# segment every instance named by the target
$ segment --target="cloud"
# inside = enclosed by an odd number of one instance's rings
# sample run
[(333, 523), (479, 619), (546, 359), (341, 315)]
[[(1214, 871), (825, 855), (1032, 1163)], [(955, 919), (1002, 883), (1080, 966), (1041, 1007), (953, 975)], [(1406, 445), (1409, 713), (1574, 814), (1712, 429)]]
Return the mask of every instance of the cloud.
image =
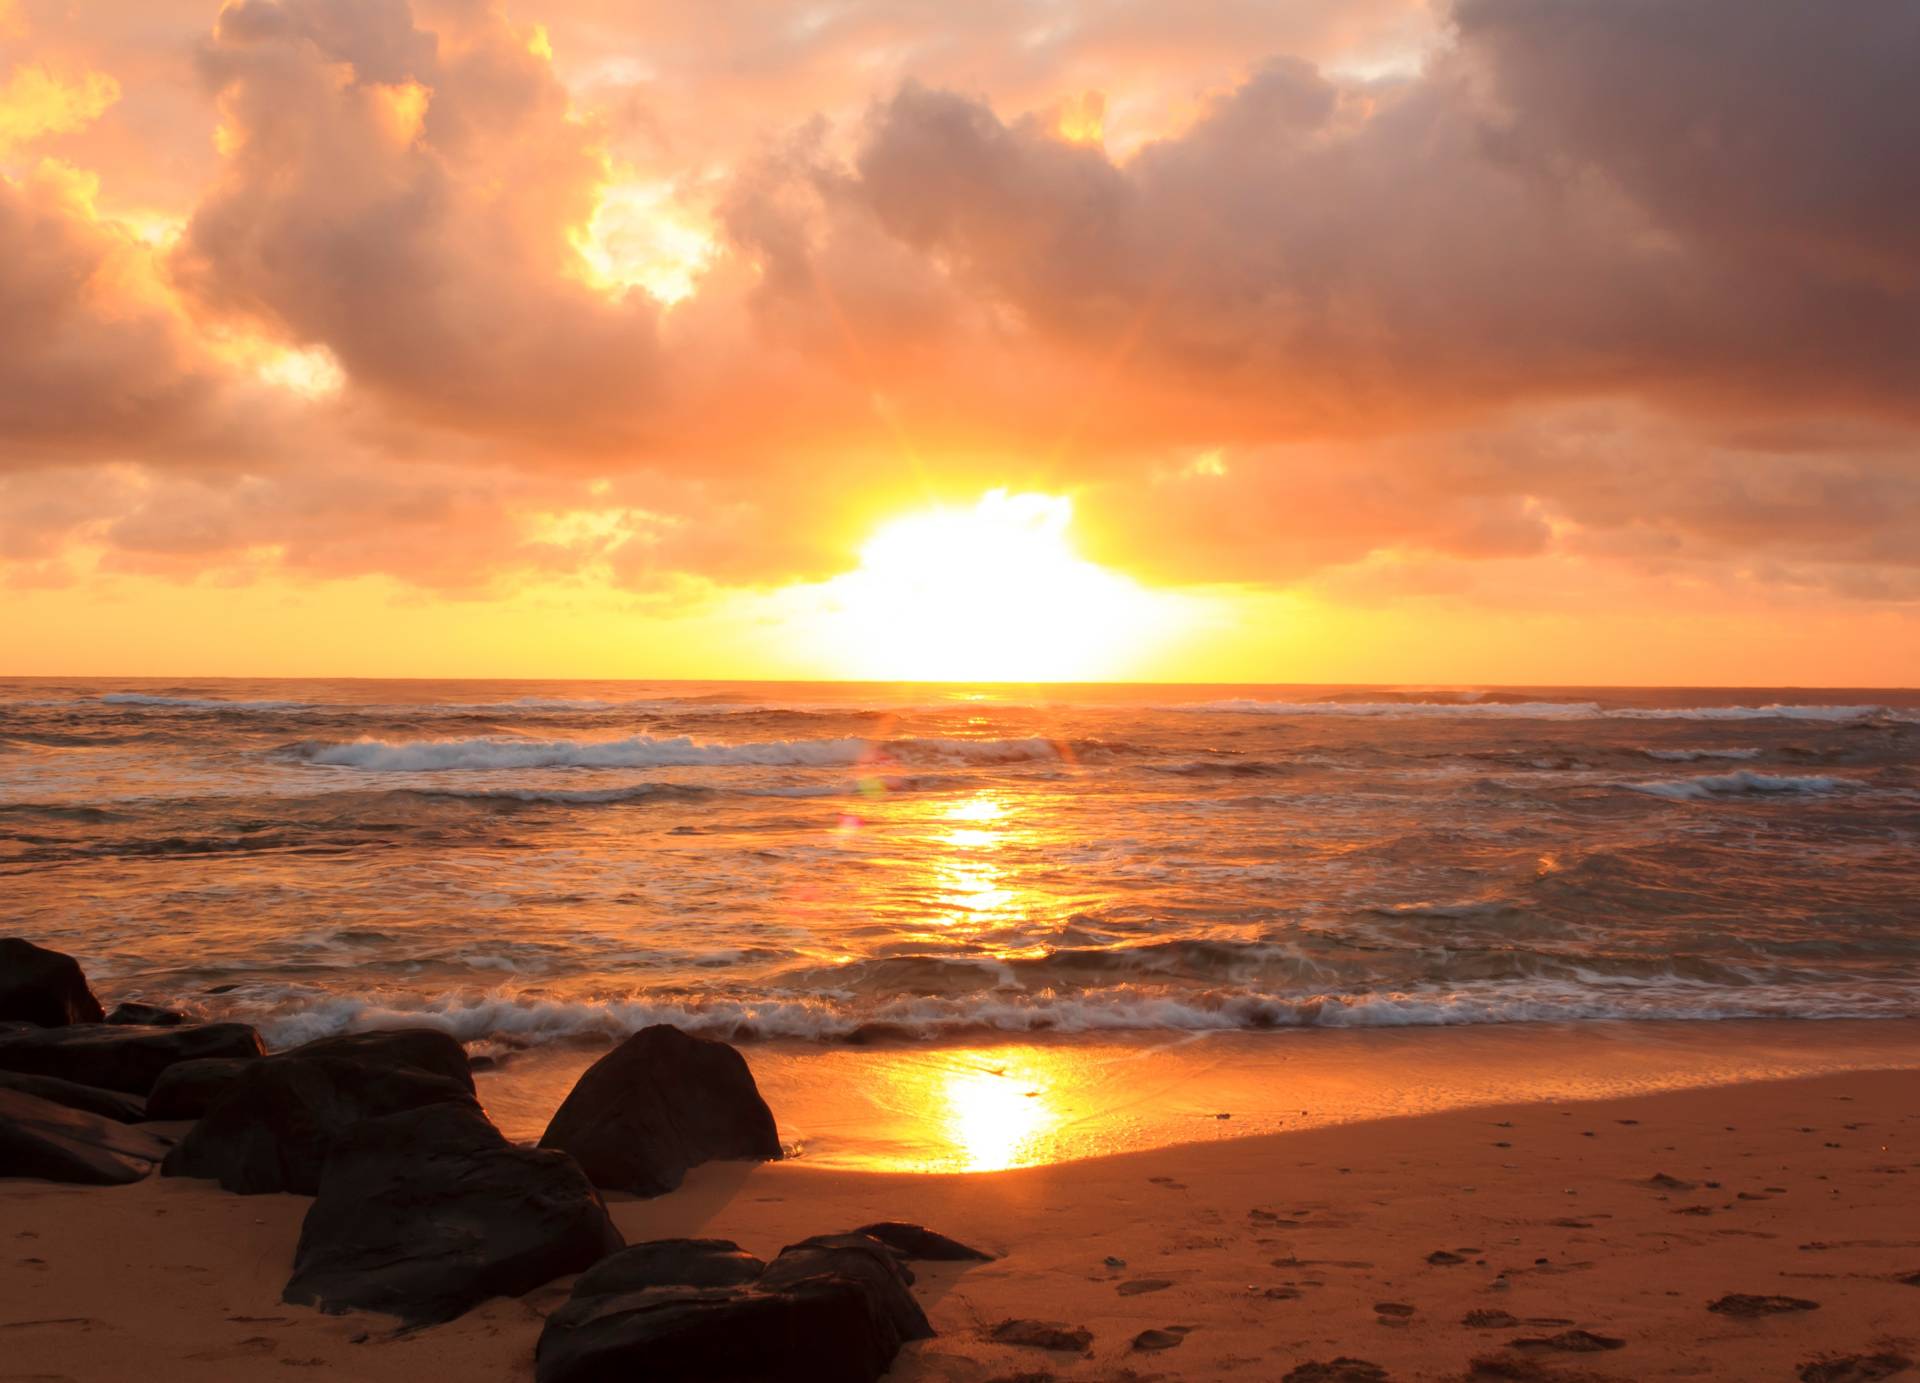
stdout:
[(649, 591), (684, 582), (767, 586), (844, 570), (865, 528), (899, 509), (1005, 488), (1074, 494), (1089, 551), (1159, 581), (1385, 589), (1410, 572), (1568, 563), (1639, 580), (1674, 570), (1838, 600), (1910, 601), (1920, 502), (1920, 117), (1903, 72), (1920, 18), (1896, 0), (1809, 11), (1787, 0), (1463, 0), (1447, 15), (1396, 0), (1218, 5), (1208, 26), (1163, 3), (943, 6), (863, 0), (811, 14), (776, 6), (553, 3), (538, 18), (478, 0), (230, 0), (210, 26), (199, 7), (28, 9), (28, 59), (7, 78), (0, 193), (0, 466), (10, 472), (0, 550), (34, 581), (62, 563), (180, 578), (211, 568), (327, 579), (372, 573), (471, 596), (532, 572)]

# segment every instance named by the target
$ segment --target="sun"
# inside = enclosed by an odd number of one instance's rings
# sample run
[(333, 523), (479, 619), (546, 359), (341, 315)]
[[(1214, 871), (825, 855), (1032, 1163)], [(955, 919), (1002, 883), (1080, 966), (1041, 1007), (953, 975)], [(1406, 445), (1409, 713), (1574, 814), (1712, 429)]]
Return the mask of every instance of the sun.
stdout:
[(1074, 507), (1067, 497), (995, 490), (971, 507), (938, 507), (900, 517), (881, 526), (861, 548), (859, 568), (826, 584), (830, 624), (848, 675), (883, 680), (1048, 682), (1114, 678), (1133, 669), (1170, 617), (1165, 601), (1123, 575), (1081, 558), (1068, 537)]

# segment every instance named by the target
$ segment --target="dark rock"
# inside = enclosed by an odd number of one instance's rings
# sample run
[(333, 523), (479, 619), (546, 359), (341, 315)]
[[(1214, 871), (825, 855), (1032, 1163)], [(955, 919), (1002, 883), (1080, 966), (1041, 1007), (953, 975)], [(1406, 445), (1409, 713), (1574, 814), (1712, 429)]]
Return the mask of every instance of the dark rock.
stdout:
[(232, 1087), (251, 1062), (224, 1058), (206, 1058), (177, 1063), (161, 1073), (147, 1098), (147, 1118), (154, 1121), (198, 1119), (203, 1116), (213, 1104)]
[(714, 1239), (670, 1239), (633, 1244), (603, 1259), (579, 1277), (572, 1291), (576, 1298), (624, 1293), (665, 1286), (726, 1287), (743, 1285), (759, 1279), (767, 1265), (731, 1241)]
[(1891, 1351), (1868, 1355), (1830, 1356), (1802, 1364), (1797, 1375), (1802, 1383), (1874, 1383), (1878, 1380), (1894, 1376), (1911, 1367), (1913, 1362), (1907, 1357)]
[(0, 1176), (17, 1176), (93, 1184), (123, 1184), (144, 1179), (166, 1152), (168, 1144), (156, 1136), (114, 1120), (29, 1095), (15, 1089), (0, 1089)]
[(123, 1123), (136, 1123), (147, 1119), (146, 1102), (135, 1096), (48, 1076), (33, 1075), (0, 1070), (0, 1089), (11, 1089), (41, 1099)]
[(605, 1383), (644, 1377), (652, 1383), (704, 1383), (708, 1380), (752, 1380), (756, 1383), (871, 1383), (886, 1371), (903, 1343), (932, 1336), (893, 1251), (866, 1236), (826, 1236), (786, 1248), (754, 1283), (729, 1287), (662, 1286), (609, 1294), (582, 1294), (578, 1283), (572, 1298), (549, 1318), (535, 1353), (537, 1383)]
[(1084, 1327), (1069, 1327), (1061, 1324), (1030, 1319), (1007, 1319), (993, 1328), (989, 1337), (997, 1343), (1064, 1352), (1083, 1353), (1092, 1347), (1093, 1334)]
[(1696, 1183), (1683, 1180), (1662, 1172), (1653, 1175), (1647, 1179), (1647, 1184), (1660, 1189), (1673, 1190), (1689, 1190), (1696, 1189)]
[(359, 1122), (333, 1149), (302, 1230), (284, 1300), (333, 1312), (356, 1308), (394, 1315), (411, 1325), (451, 1320), (487, 1298), (522, 1294), (553, 1279), (588, 1268), (622, 1244), (600, 1198), (573, 1160), (562, 1153), (511, 1146), (472, 1103), (443, 1102)]
[(217, 1179), (225, 1189), (243, 1194), (282, 1192), (318, 1194), (327, 1157), (361, 1121), (448, 1102), (477, 1110), (461, 1044), (436, 1030), (415, 1029), (327, 1038), (249, 1064), (216, 1100), (164, 1162), (164, 1175)]
[(782, 1156), (775, 1123), (741, 1054), (725, 1043), (695, 1037), (660, 1024), (638, 1032), (589, 1068), (568, 1095), (540, 1140), (540, 1146), (566, 1151), (576, 1158), (596, 1185), (651, 1197), (677, 1188), (689, 1168), (716, 1159), (776, 1160)]
[(187, 1020), (186, 1014), (180, 1011), (149, 1004), (139, 1001), (123, 1001), (104, 1020), (109, 1024), (171, 1027), (184, 1024)]
[(81, 967), (74, 958), (16, 937), (0, 939), (0, 1020), (25, 1022), (49, 1028), (103, 1021), (103, 1010), (87, 983)]
[(91, 1024), (52, 1028), (16, 1028), (0, 1031), (0, 1070), (52, 1076), (85, 1085), (145, 1096), (163, 1071), (182, 1061), (212, 1057), (242, 1059), (257, 1058), (265, 1052), (256, 1030), (242, 1023), (217, 1023), (164, 1028), (149, 1028)]
[(1341, 1356), (1329, 1361), (1310, 1361), (1297, 1366), (1283, 1376), (1282, 1383), (1388, 1383), (1389, 1376), (1383, 1368), (1368, 1361), (1347, 1356)]
[(1156, 1292), (1174, 1286), (1173, 1280), (1146, 1278), (1128, 1280), (1118, 1284), (1115, 1290), (1118, 1295), (1127, 1296)]
[(1409, 1318), (1416, 1313), (1416, 1308), (1410, 1304), (1395, 1302), (1379, 1302), (1374, 1304), (1374, 1309), (1377, 1314), (1384, 1317), (1401, 1318)]
[(964, 1244), (949, 1237), (911, 1223), (895, 1221), (882, 1221), (859, 1227), (853, 1232), (877, 1239), (910, 1260), (929, 1261), (992, 1261), (993, 1255)]
[(1437, 1250), (1427, 1255), (1426, 1262), (1431, 1265), (1442, 1266), (1458, 1265), (1467, 1261), (1463, 1256), (1444, 1250)]
[(1729, 1294), (1709, 1304), (1709, 1311), (1737, 1318), (1748, 1319), (1793, 1312), (1818, 1309), (1820, 1303), (1792, 1296), (1770, 1295)]

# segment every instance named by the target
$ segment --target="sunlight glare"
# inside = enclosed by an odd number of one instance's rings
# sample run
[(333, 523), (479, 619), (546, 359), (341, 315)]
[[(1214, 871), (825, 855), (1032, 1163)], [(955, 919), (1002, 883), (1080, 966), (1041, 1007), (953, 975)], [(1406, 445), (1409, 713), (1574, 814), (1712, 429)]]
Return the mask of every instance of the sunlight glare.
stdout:
[(937, 508), (899, 518), (881, 527), (861, 550), (860, 568), (827, 584), (849, 674), (860, 677), (938, 681), (1071, 681), (1120, 675), (1168, 618), (1161, 601), (1127, 578), (1080, 558), (1066, 535), (1074, 513), (1070, 498), (994, 490), (969, 509)]

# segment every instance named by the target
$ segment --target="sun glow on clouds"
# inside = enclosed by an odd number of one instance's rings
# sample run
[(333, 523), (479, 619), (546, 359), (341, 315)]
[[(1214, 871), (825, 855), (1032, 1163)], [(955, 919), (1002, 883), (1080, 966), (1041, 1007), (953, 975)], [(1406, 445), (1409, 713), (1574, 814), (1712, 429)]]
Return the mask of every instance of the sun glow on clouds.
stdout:
[(1122, 675), (1181, 618), (1174, 598), (1148, 592), (1127, 578), (1078, 556), (1066, 534), (1074, 512), (1069, 498), (995, 490), (970, 508), (934, 508), (887, 522), (861, 549), (859, 569), (825, 584), (831, 640), (845, 675), (883, 679), (949, 681), (1042, 681), (1090, 679)]
[(637, 287), (669, 306), (691, 296), (714, 251), (712, 239), (676, 206), (673, 187), (667, 183), (618, 183), (607, 186), (589, 223), (574, 230), (571, 238), (591, 284), (603, 292), (621, 292)]

